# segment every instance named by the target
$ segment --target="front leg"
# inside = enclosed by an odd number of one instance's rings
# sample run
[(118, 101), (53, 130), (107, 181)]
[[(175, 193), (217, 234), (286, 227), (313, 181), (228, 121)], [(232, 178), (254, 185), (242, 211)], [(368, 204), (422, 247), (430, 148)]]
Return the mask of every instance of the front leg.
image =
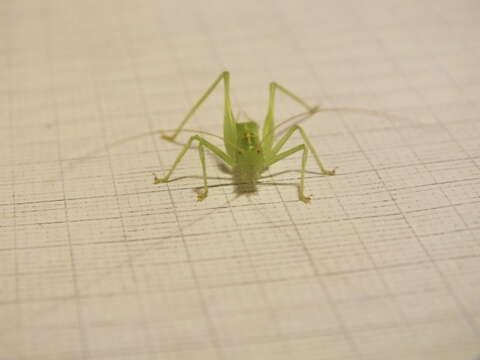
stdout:
[(309, 203), (311, 199), (310, 197), (304, 195), (304, 178), (306, 165), (308, 157), (308, 149), (305, 144), (301, 144), (291, 149), (277, 155), (270, 159), (266, 166), (270, 166), (279, 161), (299, 151), (303, 150), (301, 166), (300, 177), (300, 183), (298, 187), (298, 191), (299, 199), (305, 203)]
[[(288, 131), (277, 143), (271, 150), (271, 154), (269, 158), (266, 159), (266, 163), (267, 167), (291, 155), (296, 152), (303, 150), (301, 173), (299, 188), (299, 199), (307, 204), (311, 198), (304, 195), (304, 176), (307, 159), (308, 151), (311, 151), (323, 175), (335, 175), (335, 169), (331, 170), (325, 169), (316, 152), (313, 146), (306, 135), (303, 129), (297, 125), (293, 125)], [(299, 131), (305, 143), (297, 146), (280, 154), (278, 153), (295, 131)]]
[(216, 146), (199, 136), (196, 135), (191, 137), (187, 143), (177, 157), (175, 161), (172, 166), (167, 173), (163, 178), (154, 177), (154, 182), (155, 184), (168, 182), (170, 178), (177, 166), (183, 158), (188, 149), (189, 149), (194, 141), (198, 141), (199, 145), (198, 148), (200, 160), (202, 168), (202, 175), (204, 187), (202, 192), (198, 196), (198, 200), (200, 201), (206, 198), (208, 194), (208, 188), (205, 157), (204, 147), (208, 148), (211, 152), (221, 159), (226, 163), (232, 167), (235, 163), (229, 156)]

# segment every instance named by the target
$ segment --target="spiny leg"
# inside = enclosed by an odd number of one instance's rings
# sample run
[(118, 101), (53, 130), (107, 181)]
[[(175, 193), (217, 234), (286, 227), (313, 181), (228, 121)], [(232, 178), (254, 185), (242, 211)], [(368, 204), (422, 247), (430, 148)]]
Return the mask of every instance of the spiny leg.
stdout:
[(279, 154), (275, 156), (266, 164), (268, 167), (285, 158), (299, 151), (303, 150), (301, 166), (300, 177), (300, 183), (298, 187), (299, 200), (304, 201), (302, 202), (306, 203), (310, 202), (311, 198), (304, 195), (304, 177), (306, 165), (308, 157), (308, 149), (305, 144), (301, 144), (291, 149)]
[(309, 114), (313, 114), (318, 112), (318, 107), (308, 105), (305, 101), (282, 86), (275, 82), (271, 82), (269, 89), (269, 99), (268, 110), (266, 118), (264, 124), (262, 132), (262, 147), (266, 155), (269, 153), (273, 145), (274, 137), (275, 124), (274, 123), (274, 110), (276, 90), (278, 90), (302, 106), (307, 110)]
[(226, 154), (219, 148), (198, 135), (196, 135), (191, 137), (177, 157), (175, 161), (167, 173), (163, 178), (159, 178), (155, 176), (154, 181), (155, 184), (161, 183), (168, 182), (170, 178), (177, 166), (183, 158), (188, 149), (189, 149), (194, 141), (198, 141), (199, 143), (198, 151), (202, 168), (202, 175), (204, 187), (203, 191), (198, 196), (199, 201), (205, 199), (208, 194), (208, 186), (206, 168), (205, 156), (204, 147), (208, 148), (214, 154), (231, 166), (234, 166), (234, 161)]
[(315, 149), (306, 135), (303, 129), (297, 125), (293, 125), (287, 132), (277, 143), (272, 150), (273, 157), (277, 154), (292, 135), (295, 131), (299, 131), (306, 145), (313, 155), (318, 166), (323, 175), (327, 175), (331, 175), (330, 176), (335, 174), (335, 169), (331, 170), (327, 170), (322, 163)]

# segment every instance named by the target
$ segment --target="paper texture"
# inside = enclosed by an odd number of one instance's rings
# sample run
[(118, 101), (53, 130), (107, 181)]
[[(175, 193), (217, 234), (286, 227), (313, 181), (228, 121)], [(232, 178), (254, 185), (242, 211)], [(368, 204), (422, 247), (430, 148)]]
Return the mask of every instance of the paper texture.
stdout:
[[(0, 359), (136, 359), (276, 359), (346, 359), (441, 360), (477, 359), (480, 353), (480, 82), (479, 2), (472, 1), (252, 1), (199, 1), (147, 0), (137, 1), (5, 0), (0, 8)], [(198, 151), (190, 150), (172, 177), (185, 177), (168, 184), (153, 185), (153, 173), (163, 176), (182, 148), (153, 134), (108, 147), (124, 138), (152, 131), (174, 128), (217, 76), (225, 69), (230, 70), (234, 113), (242, 110), (261, 123), (267, 110), (269, 81), (276, 81), (311, 103), (327, 109), (301, 124), (328, 169), (337, 167), (337, 176), (328, 177), (309, 172), (305, 180), (306, 194), (314, 197), (308, 206), (298, 201), (295, 184), (299, 182), (300, 154), (279, 162), (270, 171), (284, 173), (259, 186), (256, 194), (237, 196), (227, 173), (223, 173), (212, 156), (207, 157), (207, 171), (213, 178), (207, 200), (197, 203), (195, 190), (202, 185)], [(223, 135), (223, 91), (219, 88), (198, 112), (188, 127)], [(304, 110), (279, 93), (276, 106), (277, 122)], [(317, 171), (313, 157), (309, 157), (308, 170)], [(294, 135), (286, 149), (302, 142)], [(184, 143), (191, 134), (183, 134), (179, 140)]]

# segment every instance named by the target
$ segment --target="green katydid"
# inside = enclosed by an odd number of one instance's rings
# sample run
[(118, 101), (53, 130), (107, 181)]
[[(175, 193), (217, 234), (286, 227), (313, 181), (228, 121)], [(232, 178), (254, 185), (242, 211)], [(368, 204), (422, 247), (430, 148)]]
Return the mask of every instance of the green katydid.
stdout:
[[(173, 142), (187, 122), (222, 80), (224, 87), (224, 133), (223, 139), (226, 152), (214, 145), (198, 134), (191, 136), (164, 177), (154, 179), (155, 184), (168, 182), (171, 176), (193, 142), (198, 142), (198, 150), (202, 169), (203, 189), (198, 195), (198, 201), (206, 198), (208, 194), (208, 188), (204, 147), (209, 150), (231, 168), (235, 178), (241, 182), (254, 184), (269, 167), (283, 159), (301, 151), (302, 155), (300, 175), (300, 182), (298, 186), (299, 200), (307, 203), (312, 199), (304, 194), (304, 178), (306, 165), (309, 151), (311, 152), (322, 174), (327, 175), (334, 175), (336, 170), (326, 170), (303, 129), (297, 125), (291, 126), (285, 134), (274, 144), (275, 129), (290, 119), (287, 120), (276, 126), (274, 122), (274, 110), (276, 90), (280, 91), (299, 104), (307, 110), (303, 115), (308, 117), (318, 112), (320, 108), (310, 106), (303, 100), (275, 82), (270, 83), (268, 111), (263, 126), (261, 139), (259, 133), (259, 126), (255, 121), (237, 122), (233, 114), (230, 98), (230, 76), (228, 72), (223, 72), (204, 93), (187, 114), (176, 130), (170, 136), (162, 133), (162, 137)], [(297, 130), (302, 136), (304, 143), (285, 151), (281, 151), (285, 144)]]

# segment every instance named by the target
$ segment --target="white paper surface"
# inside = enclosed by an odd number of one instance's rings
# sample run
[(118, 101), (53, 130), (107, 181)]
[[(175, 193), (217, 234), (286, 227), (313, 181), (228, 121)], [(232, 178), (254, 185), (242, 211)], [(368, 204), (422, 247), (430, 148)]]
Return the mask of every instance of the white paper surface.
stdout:
[[(0, 359), (303, 359), (475, 359), (480, 353), (480, 81), (479, 3), (472, 1), (169, 1), (26, 1), (0, 3)], [(385, 113), (376, 116), (360, 111), (326, 111), (301, 124), (328, 168), (339, 167), (334, 178), (308, 173), (305, 183), (313, 202), (307, 206), (297, 200), (298, 172), (290, 171), (275, 178), (276, 185), (262, 185), (254, 196), (236, 196), (233, 186), (212, 186), (207, 199), (197, 204), (194, 189), (201, 186), (201, 169), (196, 150), (189, 151), (173, 177), (191, 176), (171, 183), (154, 185), (152, 173), (163, 175), (182, 148), (152, 135), (109, 148), (105, 145), (148, 131), (174, 128), (214, 79), (225, 69), (230, 71), (235, 113), (242, 109), (261, 122), (267, 109), (268, 84), (273, 79), (311, 103), (326, 108), (363, 108)], [(216, 91), (188, 126), (222, 135), (222, 91)], [(278, 121), (303, 110), (280, 94), (276, 109)], [(300, 154), (276, 164), (271, 172), (300, 169)], [(211, 156), (207, 158), (209, 175), (226, 177)], [(229, 184), (228, 180), (211, 180), (212, 185)], [(313, 158), (309, 159), (309, 170), (316, 170)]]

